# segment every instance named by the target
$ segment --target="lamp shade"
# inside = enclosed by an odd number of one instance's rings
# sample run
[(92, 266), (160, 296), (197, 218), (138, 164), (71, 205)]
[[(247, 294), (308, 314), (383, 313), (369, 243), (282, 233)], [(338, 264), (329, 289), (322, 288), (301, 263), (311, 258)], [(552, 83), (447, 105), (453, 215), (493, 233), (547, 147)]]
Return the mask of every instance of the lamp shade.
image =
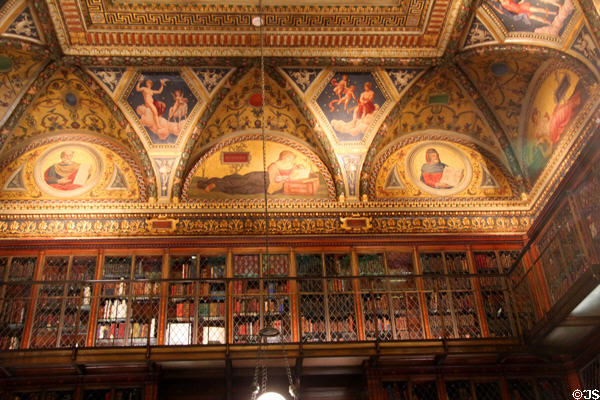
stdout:
[(258, 400), (285, 400), (285, 398), (280, 394), (276, 392), (264, 392), (266, 393), (262, 393), (257, 399)]

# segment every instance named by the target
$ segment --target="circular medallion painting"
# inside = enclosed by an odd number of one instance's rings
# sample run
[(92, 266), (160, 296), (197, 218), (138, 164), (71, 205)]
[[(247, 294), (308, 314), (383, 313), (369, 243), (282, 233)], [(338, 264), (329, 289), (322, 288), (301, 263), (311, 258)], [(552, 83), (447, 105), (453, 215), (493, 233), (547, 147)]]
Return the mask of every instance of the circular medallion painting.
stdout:
[(472, 177), (472, 167), (466, 155), (459, 149), (447, 143), (441, 142), (427, 142), (415, 147), (410, 153), (406, 159), (407, 164), (406, 169), (412, 182), (422, 190), (431, 194), (443, 196), (456, 194), (464, 190), (470, 182)]
[(39, 188), (48, 195), (64, 198), (70, 198), (78, 196), (90, 190), (98, 181), (102, 172), (103, 166), (101, 157), (92, 147), (81, 143), (66, 143), (52, 147), (44, 152), (35, 162), (34, 171), (34, 179)]

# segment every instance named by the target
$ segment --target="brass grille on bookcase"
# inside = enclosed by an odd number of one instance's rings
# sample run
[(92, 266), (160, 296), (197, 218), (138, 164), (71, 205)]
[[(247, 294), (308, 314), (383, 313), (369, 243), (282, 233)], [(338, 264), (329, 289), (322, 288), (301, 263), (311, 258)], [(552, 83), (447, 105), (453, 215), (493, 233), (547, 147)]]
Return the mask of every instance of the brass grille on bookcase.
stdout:
[(30, 348), (43, 348), (56, 347), (58, 343), (58, 339), (61, 316), (61, 310), (64, 297), (65, 284), (64, 282), (67, 278), (69, 260), (69, 256), (46, 256), (42, 265), (41, 280), (46, 283), (38, 285), (38, 300), (36, 304), (30, 344)]
[(199, 259), (199, 269), (200, 277), (208, 280), (200, 280), (199, 285), (197, 338), (199, 344), (224, 344), (226, 332), (226, 302), (225, 298), (226, 292), (226, 285), (225, 281), (218, 278), (225, 278), (226, 268), (226, 256), (201, 256)]
[(454, 381), (447, 381), (446, 386), (447, 398), (454, 400), (474, 400), (474, 396), (472, 392), (471, 382), (466, 380), (458, 380)]
[(510, 398), (510, 400), (537, 400), (534, 383), (531, 379), (509, 379), (507, 381)]
[(396, 381), (392, 382), (383, 382), (382, 384), (385, 395), (384, 400), (438, 400), (437, 386), (435, 381), (422, 381), (418, 382), (400, 381)]
[(386, 258), (388, 273), (391, 277), (388, 279), (390, 290), (391, 305), (393, 313), (392, 324), (395, 331), (395, 338), (399, 340), (420, 339), (424, 338), (421, 312), (420, 297), (417, 291), (416, 282), (413, 276), (415, 271), (414, 269), (413, 254), (404, 252), (386, 252)]
[(444, 277), (429, 276), (423, 278), (424, 290), (430, 334), (431, 339), (454, 338), (454, 330), (452, 322), (452, 314), (450, 306), (451, 302), (447, 290), (447, 279)]
[(157, 326), (159, 318), (160, 304), (160, 291), (161, 285), (160, 281), (162, 268), (162, 256), (136, 256), (133, 271), (135, 279), (132, 285), (132, 293), (129, 326), (129, 336), (128, 341), (129, 345), (136, 346), (152, 345), (157, 344)]
[(599, 163), (595, 162), (587, 175), (585, 180), (581, 183), (575, 191), (574, 196), (581, 208), (581, 216), (584, 228), (591, 239), (593, 248), (600, 249), (600, 196), (597, 195), (600, 193), (600, 170)]
[(233, 271), (234, 277), (240, 278), (232, 280), (232, 334), (234, 343), (256, 343), (259, 337), (258, 334), (261, 328), (260, 313), (260, 301), (261, 303), (259, 274), (260, 268), (260, 260), (258, 255), (234, 255), (233, 260)]
[(358, 262), (359, 274), (363, 276), (359, 281), (360, 291), (360, 302), (362, 311), (365, 340), (394, 340), (394, 335), (390, 307), (390, 298), (388, 294), (387, 280), (376, 277), (385, 274), (385, 267), (383, 254), (358, 254)]
[(263, 296), (263, 326), (271, 326), (275, 328), (280, 332), (280, 336), (269, 339), (269, 341), (277, 340), (278, 341), (288, 342), (292, 340), (291, 312), (290, 303), (290, 283), (288, 279), (290, 268), (289, 254), (270, 254), (268, 263), (267, 256), (263, 254), (263, 288), (262, 292)]
[(354, 291), (352, 283), (352, 279), (342, 277), (352, 275), (349, 254), (325, 254), (325, 271), (327, 286), (327, 306), (329, 330), (329, 341), (352, 341), (358, 339), (357, 330), (356, 312), (354, 298)]
[(395, 291), (391, 293), (393, 316), (392, 324), (395, 330), (396, 340), (403, 340), (424, 339), (419, 293), (415, 290), (407, 291)]
[(13, 400), (73, 400), (75, 397), (75, 391), (55, 390), (48, 390), (43, 392), (37, 391), (39, 392), (12, 392), (10, 399)]
[(412, 400), (438, 400), (437, 386), (435, 381), (426, 381), (424, 382), (411, 382), (411, 388)]
[(296, 265), (298, 280), (299, 302), (299, 317), (301, 341), (306, 342), (325, 342), (327, 339), (325, 301), (323, 281), (323, 271), (322, 256), (319, 254), (298, 254), (296, 257)]
[(475, 298), (471, 283), (471, 278), (453, 277), (449, 279), (449, 284), (452, 289), (451, 294), (452, 301), (451, 308), (453, 316), (453, 320), (456, 325), (456, 338), (474, 338), (481, 337), (481, 331)]
[(588, 363), (585, 367), (581, 369), (580, 374), (580, 378), (582, 386), (582, 389), (600, 389), (600, 354), (595, 359)]
[[(169, 282), (169, 298), (167, 306), (165, 341), (165, 345), (180, 345), (197, 344), (197, 339), (193, 336), (195, 321), (194, 322), (196, 293), (197, 265), (198, 261), (197, 256), (188, 255), (184, 256), (171, 256), (170, 261), (169, 278), (173, 280)], [(200, 307), (198, 310), (199, 317), (203, 317), (200, 313)]]
[(22, 347), (22, 339), (24, 326), (27, 316), (29, 303), (31, 299), (32, 289), (31, 280), (33, 277), (36, 261), (36, 257), (13, 257), (9, 264), (3, 259), (6, 266), (5, 279), (0, 294), (0, 348), (7, 350), (14, 350)]
[(113, 400), (142, 400), (143, 396), (143, 390), (140, 388), (118, 388), (114, 390), (114, 395)]
[(72, 346), (85, 347), (87, 336), (90, 318), (91, 305), (92, 285), (89, 281), (94, 279), (95, 275), (97, 260), (95, 256), (73, 256), (69, 273), (69, 282), (66, 288), (66, 296), (64, 314), (59, 346), (62, 347), (74, 347)]
[(385, 395), (385, 400), (410, 400), (409, 390), (409, 386), (407, 381), (396, 381), (394, 382), (383, 382), (382, 384)]
[(109, 389), (95, 389), (91, 390), (85, 390), (83, 393), (83, 400), (112, 400), (111, 394), (111, 390)]
[(535, 299), (529, 278), (532, 273), (533, 275), (533, 269), (530, 269), (524, 277), (513, 288), (513, 298), (516, 308), (516, 312), (521, 328), (525, 331), (532, 329), (537, 319), (537, 314), (535, 310)]
[(126, 332), (131, 303), (130, 297), (130, 290), (131, 286), (130, 281), (131, 275), (132, 257), (128, 256), (106, 256), (104, 261), (103, 272), (103, 279), (109, 281), (100, 283), (100, 299), (98, 311), (98, 321), (96, 335), (96, 346), (122, 346), (126, 344)]
[(538, 391), (539, 398), (545, 400), (562, 400), (570, 397), (567, 397), (563, 380), (559, 378), (538, 378), (536, 381), (537, 384), (536, 387)]
[(491, 381), (489, 382), (474, 382), (475, 396), (476, 400), (503, 400), (500, 386), (498, 381)]
[(582, 273), (589, 267), (590, 263), (583, 247), (576, 228), (575, 218), (568, 203), (564, 202), (564, 206), (559, 208), (556, 214), (548, 223), (544, 231), (538, 238), (536, 242), (540, 251), (540, 257), (537, 261), (546, 278), (551, 305), (555, 304), (567, 291)]
[[(509, 294), (504, 276), (500, 276), (500, 272), (508, 270), (512, 264), (510, 261), (504, 260), (503, 266), (498, 260), (494, 251), (488, 252), (474, 252), (474, 258), (475, 266), (478, 274), (490, 276), (479, 277), (479, 282), (484, 310), (484, 315), (487, 323), (489, 336), (494, 337), (507, 337), (515, 334), (512, 312), (509, 303)], [(503, 255), (500, 256), (502, 261)]]

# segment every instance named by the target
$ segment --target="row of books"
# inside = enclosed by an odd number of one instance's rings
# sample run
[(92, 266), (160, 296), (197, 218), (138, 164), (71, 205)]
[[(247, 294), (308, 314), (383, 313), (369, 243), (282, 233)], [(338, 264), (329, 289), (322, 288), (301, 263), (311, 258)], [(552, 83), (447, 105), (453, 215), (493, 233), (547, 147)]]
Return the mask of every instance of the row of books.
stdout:
[(259, 308), (260, 306), (259, 299), (257, 297), (246, 299), (233, 299), (233, 310), (234, 314), (245, 314), (254, 313), (258, 314), (260, 310)]
[(302, 333), (310, 333), (325, 332), (326, 330), (325, 321), (321, 319), (316, 319), (306, 318), (302, 315), (301, 320)]
[(7, 350), (12, 350), (19, 349), (20, 343), (20, 337), (18, 336), (0, 336), (0, 349)]
[(11, 281), (28, 280), (32, 278), (35, 267), (36, 259), (34, 258), (24, 258), (14, 257), (10, 266), (8, 277), (8, 280)]
[(220, 317), (224, 318), (226, 310), (226, 305), (224, 301), (220, 301), (218, 302), (202, 302), (198, 303), (198, 316), (202, 318), (215, 317)]
[(128, 307), (127, 300), (123, 299), (110, 299), (103, 302), (100, 307), (99, 314), (102, 319), (126, 319), (128, 312)]
[(239, 281), (240, 280), (232, 282), (232, 294), (246, 294), (250, 295), (255, 294), (260, 294), (260, 284), (258, 280), (249, 280)]
[(255, 336), (259, 334), (260, 326), (260, 322), (256, 319), (255, 321), (239, 322), (235, 324), (235, 329), (234, 331), (236, 335), (243, 336)]
[(469, 273), (469, 268), (466, 253), (446, 253), (445, 256), (446, 265), (446, 269), (447, 273), (451, 274), (460, 273)]
[(328, 288), (330, 292), (348, 292), (353, 290), (352, 285), (352, 283), (350, 279), (330, 279), (326, 282), (328, 282)]
[[(127, 323), (123, 322), (118, 323), (114, 322), (112, 323), (102, 323), (98, 325), (97, 339), (125, 339)], [(156, 338), (156, 319), (152, 317), (150, 323), (144, 322), (145, 323), (135, 322), (131, 324), (131, 332), (130, 334), (131, 338)]]
[(353, 316), (349, 316), (344, 319), (336, 320), (329, 320), (330, 332), (355, 332), (355, 324)]
[(1, 303), (0, 323), (17, 324), (22, 324), (25, 320), (26, 311), (27, 307), (27, 303), (25, 300), (17, 299), (12, 301), (6, 300)]

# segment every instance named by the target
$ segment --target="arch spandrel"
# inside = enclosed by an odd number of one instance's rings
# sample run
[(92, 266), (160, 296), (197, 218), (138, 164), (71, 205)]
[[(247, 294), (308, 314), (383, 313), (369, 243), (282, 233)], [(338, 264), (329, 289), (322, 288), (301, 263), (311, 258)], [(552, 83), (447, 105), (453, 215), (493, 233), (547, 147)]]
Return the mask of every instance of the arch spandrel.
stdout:
[[(192, 153), (192, 157), (202, 151), (205, 146), (224, 135), (241, 130), (252, 129), (259, 129), (262, 123), (261, 119), (260, 108), (262, 104), (262, 92), (260, 82), (260, 73), (258, 69), (252, 69), (233, 87), (215, 110), (206, 124), (202, 127)], [(265, 80), (265, 88), (267, 100), (265, 111), (265, 129), (280, 131), (296, 137), (305, 142), (309, 143), (318, 149), (317, 141), (309, 124), (304, 117), (297, 109), (296, 105), (290, 100), (284, 90), (275, 82), (267, 76)]]

